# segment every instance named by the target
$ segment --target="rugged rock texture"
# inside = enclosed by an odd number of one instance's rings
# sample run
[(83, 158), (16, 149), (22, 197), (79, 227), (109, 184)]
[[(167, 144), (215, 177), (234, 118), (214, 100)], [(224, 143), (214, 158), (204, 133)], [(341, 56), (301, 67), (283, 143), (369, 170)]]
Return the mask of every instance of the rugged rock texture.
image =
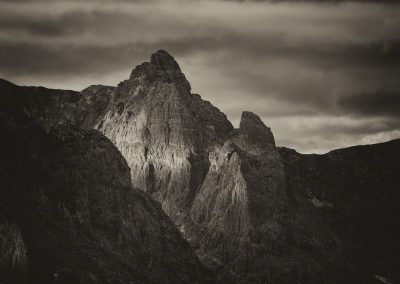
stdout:
[(28, 263), (25, 244), (22, 238), (20, 229), (19, 229), (18, 225), (7, 219), (3, 212), (1, 212), (2, 216), (0, 218), (0, 281), (4, 281), (7, 283), (27, 283)]
[(278, 244), (285, 239), (284, 215), (286, 203), (286, 192), (284, 168), (274, 144), (274, 139), (270, 129), (266, 127), (256, 115), (248, 112), (244, 112), (241, 119), (240, 128), (222, 147), (216, 146), (210, 153), (211, 166), (203, 184), (193, 203), (191, 210), (191, 219), (187, 227), (193, 227), (193, 231), (189, 234), (199, 247), (199, 254), (207, 261), (213, 260), (228, 266), (240, 280), (255, 281), (250, 274), (257, 274), (258, 280), (262, 281), (257, 272), (266, 269), (259, 266), (266, 263), (279, 251)]
[[(73, 141), (67, 143), (84, 157), (82, 162), (75, 161), (62, 142), (45, 147), (61, 149), (62, 156), (52, 149), (49, 170), (44, 174), (63, 185), (58, 195), (52, 195), (47, 183), (37, 192), (52, 204), (63, 204), (60, 210), (76, 226), (84, 226), (96, 243), (90, 245), (105, 247), (106, 260), (96, 261), (104, 257), (78, 256), (70, 262), (71, 257), (60, 250), (57, 261), (83, 279), (115, 279), (116, 275), (122, 275), (119, 281), (127, 280), (165, 282), (203, 280), (203, 274), (186, 244), (171, 226), (159, 207), (144, 194), (130, 188), (130, 183), (148, 193), (157, 200), (195, 249), (202, 262), (217, 273), (221, 283), (375, 283), (400, 281), (398, 270), (399, 257), (399, 210), (396, 205), (399, 198), (400, 142), (396, 141), (380, 145), (358, 147), (334, 151), (325, 155), (301, 155), (293, 150), (276, 147), (271, 130), (253, 113), (243, 112), (239, 129), (234, 129), (223, 113), (190, 91), (190, 85), (174, 59), (164, 50), (151, 55), (151, 60), (136, 67), (129, 78), (116, 87), (92, 86), (80, 93), (39, 88), (22, 88), (0, 80), (0, 88), (5, 96), (0, 96), (0, 117), (10, 115), (14, 117), (7, 125), (21, 127), (34, 120), (49, 132), (50, 141)], [(0, 261), (6, 260), (12, 271), (30, 271), (29, 244), (24, 234), (29, 226), (4, 213), (11, 209), (0, 207), (0, 229), (5, 237), (0, 239), (0, 247), (12, 247)], [(53, 131), (59, 124), (70, 124), (88, 129), (95, 127), (113, 142), (125, 159), (130, 169), (111, 163), (100, 145), (109, 143), (96, 132), (85, 132), (62, 128)], [(81, 183), (87, 196), (76, 198), (78, 178), (72, 167), (90, 178), (86, 183)], [(122, 257), (130, 272), (118, 265), (113, 275), (105, 268), (115, 265), (115, 254)], [(31, 163), (14, 165), (14, 169), (42, 169)], [(46, 152), (34, 152), (34, 161), (45, 159)], [(80, 268), (70, 263), (83, 263), (91, 264)], [(104, 170), (110, 162), (112, 177)], [(63, 171), (57, 161), (69, 165)], [(116, 190), (116, 196), (107, 191), (108, 187)], [(91, 170), (91, 163), (100, 163)], [(100, 178), (91, 180), (93, 173)], [(50, 217), (43, 222), (52, 223)], [(96, 190), (90, 188), (94, 182)]]
[(1, 121), (0, 137), (4, 137), (1, 149), (0, 178), (2, 182), (0, 193), (0, 282), (11, 283), (203, 283), (208, 281), (206, 272), (199, 263), (189, 245), (162, 210), (160, 205), (143, 192), (132, 188), (129, 169), (124, 159), (112, 143), (100, 133), (94, 130), (87, 131), (76, 128), (61, 126), (47, 133), (35, 125), (27, 125), (23, 128), (15, 126), (13, 120)]
[[(271, 130), (265, 126), (257, 115), (249, 112), (243, 113), (239, 129), (235, 130), (223, 114), (196, 95), (190, 94), (190, 86), (173, 58), (163, 50), (152, 55), (150, 62), (138, 66), (132, 71), (130, 79), (120, 83), (113, 93), (108, 112), (96, 127), (115, 143), (130, 165), (133, 185), (148, 192), (161, 203), (164, 209), (197, 250), (198, 254), (207, 266), (220, 272), (222, 276), (245, 282), (287, 282), (296, 281), (297, 273), (309, 274), (317, 270), (323, 271), (314, 259), (308, 260), (307, 252), (297, 252), (287, 244), (291, 231), (287, 221), (289, 201), (283, 164), (277, 151)], [(322, 279), (310, 276), (316, 282)], [(309, 264), (307, 268), (302, 268), (305, 262)]]
[(219, 141), (223, 141), (233, 129), (226, 116), (208, 102), (201, 100), (200, 96), (190, 94), (190, 85), (173, 58), (166, 51), (159, 51), (151, 56), (151, 60), (138, 66), (133, 70), (129, 79), (120, 83), (113, 94), (108, 112), (96, 127), (108, 137), (118, 148), (126, 159), (131, 169), (133, 185), (146, 191), (162, 204), (163, 208), (177, 225), (181, 225), (192, 202), (197, 190), (201, 185), (210, 163), (207, 158), (207, 148)]
[[(190, 86), (173, 58), (163, 50), (152, 55), (151, 62), (140, 65), (133, 70), (130, 79), (119, 84), (112, 97), (110, 107), (104, 119), (96, 127), (113, 141), (130, 164), (134, 185), (145, 190), (162, 203), (164, 209), (190, 241), (206, 265), (241, 282), (279, 283), (366, 282), (377, 281), (374, 275), (357, 272), (358, 262), (348, 262), (348, 246), (343, 245), (343, 236), (321, 215), (320, 208), (334, 206), (323, 198), (299, 199), (294, 192), (290, 165), (283, 161), (276, 147), (272, 133), (255, 114), (248, 112), (243, 113), (239, 129), (234, 130), (223, 114), (196, 95), (190, 94)], [(375, 174), (372, 170), (363, 179), (374, 179)], [(313, 178), (303, 177), (312, 183)], [(391, 186), (399, 184), (391, 180)], [(382, 159), (383, 165), (390, 162)], [(330, 168), (328, 164), (320, 168)], [(320, 187), (325, 183), (321, 180)]]
[(245, 149), (252, 152), (257, 151), (264, 151), (265, 148), (274, 149), (275, 147), (275, 143), (273, 135), (270, 128), (265, 125), (257, 115), (251, 112), (243, 111), (239, 127), (239, 132), (242, 139), (248, 147)]

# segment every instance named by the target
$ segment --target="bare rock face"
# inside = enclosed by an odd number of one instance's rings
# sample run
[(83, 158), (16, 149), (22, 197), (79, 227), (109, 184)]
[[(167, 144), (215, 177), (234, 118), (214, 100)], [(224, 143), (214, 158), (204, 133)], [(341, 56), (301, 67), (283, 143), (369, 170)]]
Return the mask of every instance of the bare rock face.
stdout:
[(279, 253), (279, 245), (286, 237), (286, 230), (283, 224), (287, 202), (284, 168), (275, 146), (272, 133), (254, 113), (244, 112), (240, 124), (240, 128), (222, 147), (217, 146), (209, 153), (211, 165), (203, 184), (193, 203), (191, 210), (191, 222), (186, 226), (192, 229), (190, 234), (192, 242), (199, 247), (198, 253), (205, 262), (212, 267), (218, 264), (222, 264), (230, 269), (238, 280), (244, 282), (265, 281), (266, 277), (260, 277), (261, 266), (270, 264), (275, 255)]
[(80, 92), (81, 97), (78, 102), (77, 107), (79, 112), (78, 119), (75, 125), (85, 129), (93, 129), (104, 116), (105, 115), (109, 105), (113, 91), (115, 90), (115, 87), (100, 85), (92, 85)]
[(160, 205), (142, 191), (132, 188), (129, 167), (119, 152), (109, 140), (96, 130), (86, 131), (72, 126), (61, 126), (45, 132), (43, 128), (34, 123), (26, 125), (15, 125), (15, 120), (2, 116), (0, 129), (1, 137), (6, 137), (1, 146), (0, 177), (2, 184), (0, 191), (0, 282), (11, 283), (191, 283), (201, 283), (208, 282), (208, 272), (201, 266), (189, 245), (162, 210)]
[(189, 240), (198, 248), (198, 254), (207, 262), (211, 259), (210, 267), (215, 268), (215, 263), (222, 264), (224, 271), (234, 271), (235, 277), (240, 279), (242, 274), (248, 275), (259, 269), (251, 259), (263, 258), (264, 251), (271, 255), (277, 250), (273, 240), (284, 239), (285, 230), (282, 224), (286, 202), (286, 188), (283, 167), (270, 129), (264, 125), (259, 117), (249, 112), (243, 113), (239, 129), (235, 131), (224, 114), (198, 96), (190, 93), (190, 86), (175, 60), (166, 51), (159, 51), (151, 56), (151, 61), (138, 66), (133, 70), (129, 79), (120, 83), (113, 93), (108, 111), (95, 127), (105, 134), (118, 148), (130, 166), (133, 185), (146, 191), (162, 204), (163, 208)]
[(96, 128), (105, 134), (117, 147), (126, 159), (131, 170), (133, 185), (149, 193), (162, 204), (163, 208), (167, 213), (177, 224), (181, 224), (183, 218), (204, 178), (209, 166), (206, 150), (208, 146), (226, 138), (233, 128), (224, 114), (207, 102), (203, 101), (199, 96), (190, 93), (190, 85), (173, 58), (166, 51), (159, 51), (151, 56), (151, 60), (136, 67), (133, 71), (129, 79), (119, 84), (113, 94), (109, 110), (105, 116), (98, 124)]
[(151, 55), (150, 62), (146, 62), (138, 66), (132, 71), (130, 76), (130, 80), (146, 80), (149, 82), (160, 82), (177, 84), (181, 86), (186, 89), (190, 90), (190, 85), (185, 76), (181, 71), (179, 66), (172, 56), (167, 52), (163, 50), (160, 50), (155, 53)]
[[(6, 115), (14, 117), (5, 124), (14, 128), (34, 123), (51, 132), (44, 141), (50, 140), (59, 151), (52, 150), (49, 158), (38, 143), (21, 148), (35, 149), (33, 161), (47, 157), (43, 167), (37, 167), (37, 162), (24, 165), (23, 169), (45, 169), (32, 174), (54, 182), (62, 189), (57, 196), (47, 183), (39, 183), (32, 177), (27, 184), (39, 184), (41, 188), (28, 194), (49, 212), (65, 212), (55, 217), (35, 218), (35, 226), (42, 227), (67, 221), (68, 237), (83, 245), (77, 248), (66, 241), (69, 251), (84, 249), (86, 258), (73, 258), (63, 250), (57, 251), (61, 259), (51, 258), (59, 267), (66, 267), (81, 279), (110, 279), (122, 282), (132, 279), (139, 282), (203, 282), (207, 280), (187, 245), (161, 212), (161, 206), (190, 243), (203, 263), (218, 274), (220, 283), (361, 283), (398, 282), (399, 245), (398, 206), (400, 144), (396, 141), (384, 144), (339, 150), (323, 155), (302, 155), (290, 149), (276, 147), (272, 132), (255, 113), (243, 112), (239, 128), (234, 129), (224, 114), (197, 95), (191, 94), (190, 85), (174, 59), (166, 51), (158, 51), (146, 62), (133, 69), (129, 79), (122, 82), (115, 88), (98, 85), (89, 87), (80, 93), (39, 88), (22, 88), (0, 80), (0, 118)], [(13, 258), (13, 271), (25, 271), (33, 241), (24, 236), (33, 228), (3, 212), (11, 212), (0, 203), (0, 232), (15, 239), (0, 238), (0, 247), (11, 246), (17, 254), (8, 253), (1, 260)], [(119, 150), (126, 162), (111, 149), (111, 143), (97, 132), (58, 128), (59, 123), (100, 130)], [(50, 234), (59, 232), (52, 228), (49, 233), (41, 233), (44, 240), (52, 241)], [(101, 256), (91, 257), (98, 246), (106, 249)], [(37, 217), (43, 208), (38, 205), (30, 214)], [(75, 267), (62, 259), (77, 261), (83, 268)], [(71, 154), (75, 151), (79, 154), (79, 161)], [(107, 271), (106, 267), (116, 267), (114, 272)], [(95, 244), (81, 238), (81, 233)], [(76, 226), (83, 226), (85, 230), (75, 230)], [(8, 187), (16, 188), (13, 180)], [(131, 185), (146, 192), (131, 189)], [(157, 201), (152, 201), (145, 193), (149, 194)], [(38, 250), (41, 257), (48, 254)]]
[[(272, 133), (255, 114), (248, 112), (243, 113), (240, 129), (234, 131), (226, 116), (198, 96), (190, 93), (190, 86), (174, 59), (164, 51), (159, 51), (151, 56), (150, 62), (141, 64), (133, 70), (130, 79), (119, 84), (113, 95), (109, 109), (103, 120), (96, 127), (113, 141), (127, 161), (130, 167), (134, 186), (145, 190), (161, 203), (163, 208), (189, 240), (197, 247), (198, 255), (213, 268), (223, 266), (222, 270), (227, 274), (234, 270), (235, 276), (254, 273), (256, 262), (248, 259), (259, 257), (273, 245), (270, 239), (280, 239), (285, 232), (281, 225), (285, 203), (285, 180), (282, 163), (276, 149)], [(257, 245), (253, 244), (256, 239)]]
[(239, 129), (241, 135), (250, 147), (249, 148), (250, 151), (254, 151), (256, 147), (257, 148), (261, 148), (261, 150), (264, 148), (275, 148), (275, 143), (274, 138), (270, 128), (267, 127), (256, 114), (252, 113), (253, 112), (243, 111), (241, 119)]
[[(345, 233), (340, 233), (331, 225), (330, 220), (322, 218), (317, 208), (335, 208), (333, 204), (322, 197), (313, 196), (310, 200), (303, 195), (308, 189), (302, 187), (298, 196), (294, 189), (297, 178), (288, 162), (287, 157), (277, 150), (271, 130), (254, 113), (243, 112), (239, 129), (234, 130), (223, 114), (196, 95), (190, 94), (190, 86), (173, 58), (163, 50), (152, 55), (150, 62), (142, 64), (134, 69), (129, 79), (119, 84), (113, 93), (108, 112), (96, 127), (115, 143), (129, 164), (134, 185), (152, 194), (196, 249), (197, 253), (205, 264), (219, 272), (227, 279), (244, 283), (291, 283), (356, 282), (361, 279), (374, 282), (374, 276), (361, 277), (354, 267), (359, 267), (357, 261), (349, 263), (347, 251), (349, 247), (343, 245)], [(313, 184), (314, 180), (305, 173), (302, 178)], [(324, 188), (325, 181), (321, 180), (317, 185)], [(320, 164), (321, 168), (330, 169), (329, 165)], [(374, 173), (369, 171), (368, 177), (373, 179)], [(340, 165), (331, 169), (340, 172)], [(350, 178), (343, 182), (350, 185)]]

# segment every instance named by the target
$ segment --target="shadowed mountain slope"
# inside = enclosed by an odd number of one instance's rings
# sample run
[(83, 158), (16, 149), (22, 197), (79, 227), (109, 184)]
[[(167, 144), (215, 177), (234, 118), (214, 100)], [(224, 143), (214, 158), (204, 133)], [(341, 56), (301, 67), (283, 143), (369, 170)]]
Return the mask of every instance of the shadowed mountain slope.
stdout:
[[(55, 126), (46, 130), (47, 126), (60, 124), (53, 117), (59, 110), (62, 118), (67, 117), (69, 111), (74, 109), (73, 105), (61, 104), (80, 93), (51, 91), (33, 88), (27, 89), (11, 86), (17, 92), (12, 95), (21, 96), (34, 89), (34, 94), (27, 99), (21, 97), (19, 107), (13, 100), (8, 110), (2, 109), (0, 131), (2, 139), (0, 170), (1, 187), (0, 196), (0, 282), (11, 283), (203, 283), (209, 281), (209, 273), (201, 266), (189, 245), (162, 210), (160, 205), (142, 191), (133, 188), (130, 176), (130, 170), (121, 154), (109, 140), (96, 130), (85, 130), (72, 126)], [(36, 108), (41, 105), (36, 98), (44, 98), (50, 110), (42, 112)], [(50, 104), (46, 96), (52, 96)]]
[(302, 239), (295, 233), (302, 231), (312, 237), (319, 228), (315, 226), (323, 223), (334, 235), (336, 245), (343, 255), (344, 260), (353, 270), (357, 277), (365, 283), (372, 282), (371, 275), (380, 276), (394, 283), (400, 279), (400, 275), (397, 268), (400, 262), (400, 247), (399, 243), (400, 235), (400, 226), (397, 220), (400, 215), (400, 209), (397, 203), (400, 198), (400, 139), (373, 145), (357, 146), (344, 149), (335, 150), (323, 155), (302, 155), (291, 149), (281, 148), (279, 150), (286, 169), (286, 177), (292, 202), (291, 203), (294, 239)]
[[(19, 87), (3, 82), (1, 88), (6, 95), (1, 97), (3, 109), (0, 113), (13, 114), (15, 125), (24, 120), (32, 120), (40, 124), (48, 131), (65, 123), (89, 129), (94, 128), (100, 131), (117, 147), (129, 166), (132, 185), (148, 193), (157, 201), (190, 243), (204, 265), (217, 273), (221, 282), (260, 283), (380, 283), (383, 278), (394, 283), (400, 279), (396, 266), (399, 262), (398, 223), (396, 219), (400, 212), (396, 205), (399, 195), (400, 182), (399, 177), (400, 146), (398, 141), (333, 151), (325, 155), (302, 155), (290, 149), (276, 147), (272, 132), (255, 113), (243, 112), (239, 128), (235, 130), (223, 113), (199, 96), (191, 93), (190, 85), (174, 59), (165, 51), (158, 51), (152, 55), (150, 60), (134, 68), (129, 78), (116, 87), (92, 86), (80, 93), (46, 90), (39, 96), (33, 95), (37, 89)], [(10, 226), (8, 234), (16, 234), (16, 230)]]

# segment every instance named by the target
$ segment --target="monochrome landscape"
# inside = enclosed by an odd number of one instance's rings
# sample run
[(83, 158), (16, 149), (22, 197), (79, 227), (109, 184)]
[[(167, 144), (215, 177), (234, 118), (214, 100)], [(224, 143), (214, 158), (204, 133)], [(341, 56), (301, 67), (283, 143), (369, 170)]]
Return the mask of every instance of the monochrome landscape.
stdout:
[[(172, 1), (168, 4), (157, 1), (116, 1), (114, 5), (106, 1), (55, 1), (43, 6), (44, 1), (0, 1), (0, 78), (0, 225), (0, 283), (398, 283), (400, 279), (400, 190), (400, 124), (399, 61), (400, 10), (396, 1), (300, 1)], [(197, 6), (199, 10), (194, 12), (188, 8)]]

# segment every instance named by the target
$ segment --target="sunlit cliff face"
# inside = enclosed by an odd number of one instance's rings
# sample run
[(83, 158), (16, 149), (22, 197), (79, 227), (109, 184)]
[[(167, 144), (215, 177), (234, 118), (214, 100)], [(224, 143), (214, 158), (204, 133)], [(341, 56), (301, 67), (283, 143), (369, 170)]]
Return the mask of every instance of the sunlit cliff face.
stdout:
[(378, 142), (400, 137), (400, 83), (398, 76), (400, 69), (400, 4), (378, 2), (319, 1), (315, 2), (221, 1), (178, 1), (119, 1), (0, 1), (0, 77), (20, 84), (79, 90), (99, 82), (115, 85), (128, 76), (133, 67), (146, 60), (154, 50), (166, 49), (175, 57), (192, 86), (192, 90), (219, 107), (237, 127), (242, 109), (256, 112), (274, 132), (277, 145), (292, 147), (302, 152), (324, 152), (331, 149), (350, 145)]

